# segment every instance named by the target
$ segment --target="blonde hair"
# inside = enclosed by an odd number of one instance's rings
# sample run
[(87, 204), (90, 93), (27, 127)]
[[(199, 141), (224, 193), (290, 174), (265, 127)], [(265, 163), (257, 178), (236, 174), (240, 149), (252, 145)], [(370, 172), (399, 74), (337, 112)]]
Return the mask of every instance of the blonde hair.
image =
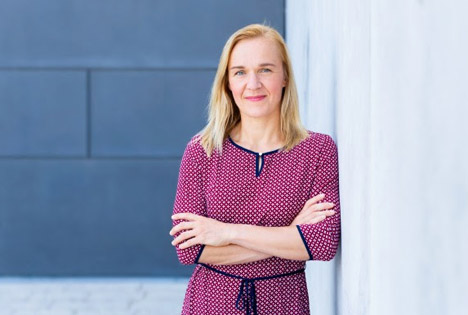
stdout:
[(285, 140), (285, 144), (280, 150), (288, 151), (308, 136), (307, 130), (303, 125), (300, 119), (297, 91), (290, 60), (286, 45), (282, 37), (274, 28), (260, 24), (251, 24), (240, 29), (230, 36), (225, 45), (222, 52), (214, 81), (212, 86), (210, 100), (208, 107), (208, 123), (198, 134), (202, 145), (208, 157), (210, 157), (213, 150), (217, 149), (221, 154), (223, 143), (231, 131), (241, 119), (240, 111), (235, 104), (232, 94), (228, 86), (228, 65), (232, 51), (237, 43), (242, 40), (263, 37), (271, 39), (275, 42), (279, 49), (284, 71), (286, 83), (282, 97), (281, 108), (280, 129)]

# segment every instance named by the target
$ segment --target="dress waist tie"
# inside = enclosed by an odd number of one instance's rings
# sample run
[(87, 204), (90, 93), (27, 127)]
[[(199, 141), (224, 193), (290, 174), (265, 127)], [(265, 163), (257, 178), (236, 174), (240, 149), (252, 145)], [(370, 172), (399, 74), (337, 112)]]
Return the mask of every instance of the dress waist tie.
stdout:
[(300, 269), (292, 272), (281, 274), (263, 277), (251, 278), (247, 278), (225, 272), (214, 268), (202, 263), (198, 264), (202, 266), (223, 275), (237, 279), (241, 279), (240, 289), (235, 303), (236, 309), (241, 310), (245, 309), (246, 315), (258, 315), (257, 310), (257, 305), (255, 287), (255, 281), (265, 280), (288, 276), (304, 272), (306, 269)]

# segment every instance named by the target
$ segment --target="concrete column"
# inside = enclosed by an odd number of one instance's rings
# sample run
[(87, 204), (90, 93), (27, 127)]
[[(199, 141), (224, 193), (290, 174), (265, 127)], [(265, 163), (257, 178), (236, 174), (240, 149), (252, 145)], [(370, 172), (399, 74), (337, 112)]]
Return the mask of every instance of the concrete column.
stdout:
[(348, 2), (295, 0), (286, 2), (287, 40), (292, 56), (299, 87), (302, 117), (308, 129), (331, 134), (339, 147), (342, 242), (338, 254), (332, 262), (308, 262), (308, 279), (312, 314), (468, 314), (468, 303), (465, 296), (468, 291), (468, 274), (464, 266), (468, 253), (468, 148), (467, 104), (468, 94), (468, 3), (460, 0), (426, 1), (353, 0)]

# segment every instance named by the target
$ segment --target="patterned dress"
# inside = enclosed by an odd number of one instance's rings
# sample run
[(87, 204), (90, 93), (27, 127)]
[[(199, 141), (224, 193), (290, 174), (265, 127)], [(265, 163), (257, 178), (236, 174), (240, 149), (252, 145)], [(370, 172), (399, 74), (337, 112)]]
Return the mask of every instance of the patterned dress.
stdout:
[[(275, 150), (259, 154), (237, 144), (229, 137), (224, 140), (222, 154), (215, 150), (209, 159), (200, 143), (200, 135), (193, 136), (186, 146), (181, 162), (173, 213), (191, 212), (228, 223), (268, 226), (288, 226), (302, 209), (306, 201), (316, 195), (324, 193), (325, 197), (321, 202), (333, 202), (336, 213), (318, 223), (295, 225), (311, 260), (329, 261), (335, 256), (340, 238), (340, 213), (338, 163), (337, 147), (329, 135), (308, 131), (309, 136), (288, 152)], [(197, 245), (181, 250), (177, 244), (176, 250), (179, 261), (183, 264), (197, 264), (188, 285), (181, 314), (203, 315), (208, 314), (276, 314), (309, 314), (309, 301), (304, 271), (305, 261), (291, 260), (275, 257), (249, 263), (230, 265), (215, 265), (197, 263), (205, 245)], [(174, 220), (174, 226), (182, 220)]]

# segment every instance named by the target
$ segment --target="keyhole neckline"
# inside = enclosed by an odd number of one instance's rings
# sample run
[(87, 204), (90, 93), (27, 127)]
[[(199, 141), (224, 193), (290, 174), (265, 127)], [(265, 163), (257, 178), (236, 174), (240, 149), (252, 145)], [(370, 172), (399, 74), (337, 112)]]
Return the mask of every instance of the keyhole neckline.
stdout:
[(271, 151), (265, 152), (256, 152), (243, 147), (238, 144), (234, 142), (230, 135), (228, 135), (228, 138), (231, 143), (236, 147), (245, 151), (249, 153), (254, 154), (258, 156), (263, 156), (268, 154), (272, 154), (278, 152), (279, 152), (280, 148)]

